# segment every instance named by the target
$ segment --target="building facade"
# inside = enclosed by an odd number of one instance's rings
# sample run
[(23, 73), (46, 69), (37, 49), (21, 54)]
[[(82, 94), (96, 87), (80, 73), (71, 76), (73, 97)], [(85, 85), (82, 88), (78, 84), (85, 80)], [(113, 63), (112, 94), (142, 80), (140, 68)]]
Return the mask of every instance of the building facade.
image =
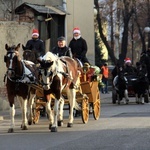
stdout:
[[(0, 64), (4, 69), (0, 70), (0, 78), (3, 80), (0, 80), (0, 95), (4, 91), (5, 85), (3, 81), (6, 70), (5, 63), (3, 62), (3, 58), (6, 53), (5, 46), (6, 42), (9, 45), (17, 45), (18, 43), (25, 44), (27, 40), (31, 38), (32, 29), (35, 28), (39, 28), (41, 32), (41, 38), (46, 44), (46, 51), (50, 50), (53, 46), (55, 46), (57, 42), (57, 38), (62, 35), (66, 37), (68, 45), (73, 36), (72, 32), (74, 27), (78, 27), (80, 28), (82, 37), (87, 41), (88, 49), (87, 56), (91, 64), (94, 65), (95, 63), (95, 49), (94, 42), (95, 44), (94, 29), (94, 12), (93, 8), (94, 4), (94, 1), (90, 0), (34, 0), (19, 0), (17, 5), (16, 3), (17, 8), (25, 2), (33, 4), (38, 4), (41, 8), (41, 5), (43, 9), (45, 7), (52, 11), (50, 12), (52, 13), (37, 13), (38, 11), (37, 10), (30, 7), (30, 13), (35, 16), (34, 17), (30, 16), (29, 15), (30, 21), (24, 21), (20, 22), (20, 21), (16, 19), (19, 19), (19, 17), (15, 17), (15, 19), (13, 22), (9, 20), (9, 21), (3, 16), (6, 16), (1, 14), (0, 25), (1, 37), (0, 46), (3, 50), (2, 49), (2, 54), (0, 57)], [(9, 7), (8, 8), (5, 6), (10, 6), (0, 3), (1, 11), (2, 13), (2, 10), (8, 11)], [(46, 21), (42, 21), (49, 18), (53, 18)], [(6, 0), (5, 3), (10, 2), (10, 0)], [(18, 14), (15, 16), (20, 16), (23, 14)]]

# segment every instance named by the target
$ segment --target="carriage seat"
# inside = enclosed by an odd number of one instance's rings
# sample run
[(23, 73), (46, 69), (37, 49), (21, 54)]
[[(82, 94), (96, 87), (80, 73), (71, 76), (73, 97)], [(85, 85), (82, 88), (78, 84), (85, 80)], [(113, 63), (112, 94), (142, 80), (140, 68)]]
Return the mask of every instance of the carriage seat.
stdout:
[(81, 81), (84, 81), (84, 76), (86, 76), (86, 81), (92, 82), (93, 81), (98, 81), (99, 79), (98, 80), (100, 70), (99, 67), (95, 66), (91, 66), (87, 68), (84, 66), (83, 68), (83, 72), (81, 76)]

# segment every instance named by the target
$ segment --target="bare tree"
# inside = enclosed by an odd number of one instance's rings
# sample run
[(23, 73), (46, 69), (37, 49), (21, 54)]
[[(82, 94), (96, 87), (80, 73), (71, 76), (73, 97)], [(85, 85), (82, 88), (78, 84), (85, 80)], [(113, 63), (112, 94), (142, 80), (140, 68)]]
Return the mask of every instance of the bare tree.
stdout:
[(100, 35), (100, 36), (108, 51), (108, 53), (111, 58), (113, 62), (116, 62), (116, 56), (115, 58), (114, 54), (113, 50), (109, 44), (105, 35), (104, 34), (104, 30), (102, 24), (102, 19), (100, 13), (100, 9), (99, 5), (98, 0), (94, 0), (94, 3), (97, 10), (97, 16), (98, 28)]
[[(126, 57), (128, 44), (128, 37), (129, 25), (130, 19), (134, 12), (134, 10), (135, 0), (121, 0), (116, 2), (119, 2), (119, 5), (116, 6), (120, 8), (119, 9), (121, 9), (122, 15), (122, 30), (123, 30), (122, 34), (121, 45), (121, 49), (119, 57), (121, 63), (122, 61), (122, 64), (125, 57)], [(108, 53), (112, 61), (112, 62), (116, 63), (117, 61), (117, 59), (114, 54), (114, 47), (112, 46), (113, 42), (112, 41), (110, 45), (106, 38), (103, 31), (104, 31), (102, 25), (102, 18), (100, 14), (100, 9), (99, 2), (98, 0), (94, 0), (94, 3), (96, 7), (98, 13), (97, 14), (97, 19), (99, 30), (100, 36), (108, 51)], [(113, 40), (112, 36), (114, 35), (113, 30), (113, 28), (112, 27), (111, 34), (111, 39)], [(113, 10), (114, 11), (112, 6), (111, 6), (110, 13), (112, 14)], [(115, 1), (111, 0), (108, 2), (110, 3), (111, 1), (111, 5)], [(119, 8), (115, 8), (117, 9)], [(111, 20), (112, 22), (112, 19)]]
[(8, 17), (5, 19), (13, 21), (14, 19), (15, 21), (15, 8), (20, 4), (21, 0), (0, 0), (0, 4), (3, 11), (5, 17)]

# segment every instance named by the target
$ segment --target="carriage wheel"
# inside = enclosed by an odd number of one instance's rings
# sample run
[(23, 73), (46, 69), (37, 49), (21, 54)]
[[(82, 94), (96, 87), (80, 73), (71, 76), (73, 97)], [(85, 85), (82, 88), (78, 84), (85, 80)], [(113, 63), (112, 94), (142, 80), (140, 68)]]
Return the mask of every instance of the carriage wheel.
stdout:
[(112, 103), (115, 104), (116, 104), (117, 96), (116, 91), (114, 89), (112, 92)]
[(84, 122), (86, 124), (88, 122), (89, 116), (89, 104), (87, 99), (83, 99), (82, 102), (82, 111), (81, 109), (82, 113), (81, 111), (82, 117), (83, 124)]
[(149, 103), (149, 94), (145, 94), (147, 95), (144, 95), (144, 101), (145, 103)]
[[(40, 105), (39, 105), (35, 102), (34, 101), (32, 112), (33, 110), (33, 122), (34, 124), (39, 122), (40, 114)], [(40, 101), (38, 98), (36, 101)]]
[(35, 109), (34, 112), (33, 119), (33, 123), (35, 123), (33, 124), (38, 123), (40, 116), (40, 110)]
[(98, 120), (100, 116), (100, 109), (101, 105), (100, 100), (100, 94), (98, 89), (96, 95), (97, 93), (96, 98), (96, 99), (93, 103), (93, 116), (95, 120)]

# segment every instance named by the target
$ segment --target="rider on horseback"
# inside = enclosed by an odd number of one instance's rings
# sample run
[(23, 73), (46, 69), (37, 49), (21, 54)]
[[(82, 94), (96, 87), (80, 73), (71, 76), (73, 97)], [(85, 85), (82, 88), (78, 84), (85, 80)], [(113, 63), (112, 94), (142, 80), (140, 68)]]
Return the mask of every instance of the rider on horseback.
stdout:
[(43, 56), (45, 52), (45, 47), (43, 41), (39, 39), (39, 33), (37, 29), (33, 29), (32, 34), (32, 39), (28, 40), (26, 44), (26, 48), (28, 48), (30, 50), (36, 51), (35, 55), (36, 53), (36, 56), (37, 60), (41, 58), (41, 56)]

